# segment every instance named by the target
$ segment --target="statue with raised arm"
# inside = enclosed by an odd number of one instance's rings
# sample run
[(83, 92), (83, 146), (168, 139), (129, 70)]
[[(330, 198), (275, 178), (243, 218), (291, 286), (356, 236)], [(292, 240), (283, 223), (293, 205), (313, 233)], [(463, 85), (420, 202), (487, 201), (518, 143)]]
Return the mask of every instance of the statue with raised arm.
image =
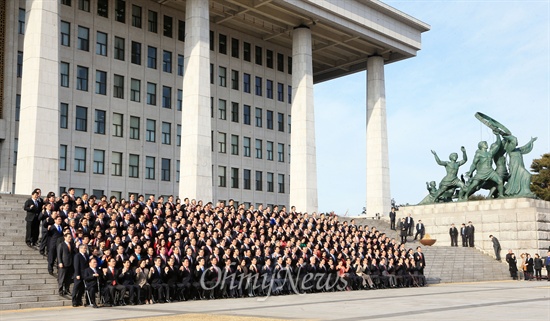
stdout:
[(432, 182), (426, 182), (426, 187), (429, 193), (422, 201), (417, 204), (418, 205), (422, 205), (431, 204), (435, 202), (435, 198), (434, 198), (438, 191), (437, 186), (435, 181), (430, 181)]
[[(468, 186), (464, 195), (465, 199), (487, 182), (492, 182), (496, 184), (498, 193), (498, 197), (502, 197), (504, 194), (503, 180), (492, 167), (493, 158), (501, 147), (502, 142), (498, 132), (494, 129), (494, 133), (496, 137), (496, 143), (491, 145), (491, 149), (488, 150), (488, 145), (486, 141), (482, 141), (478, 143), (478, 149), (475, 154), (472, 164), (469, 171), (465, 173), (465, 177), (471, 177), (468, 183)], [(475, 176), (471, 176), (475, 171)]]
[(467, 153), (463, 145), (461, 148), (463, 158), (461, 161), (457, 161), (458, 159), (458, 153), (451, 153), (449, 156), (449, 161), (441, 161), (436, 152), (432, 150), (432, 154), (433, 154), (438, 165), (445, 167), (447, 175), (440, 182), (438, 191), (435, 194), (433, 198), (433, 202), (437, 202), (440, 197), (445, 193), (450, 190), (454, 191), (456, 188), (460, 188), (459, 199), (460, 200), (464, 199), (464, 191), (465, 185), (457, 176), (460, 165), (461, 166), (467, 162)]
[(503, 138), (503, 145), (504, 149), (508, 155), (509, 161), (509, 178), (505, 188), (505, 195), (508, 196), (534, 197), (535, 195), (530, 191), (531, 175), (525, 168), (523, 160), (523, 154), (526, 154), (532, 151), (534, 141), (536, 141), (537, 137), (533, 138), (525, 145), (521, 147), (517, 147), (518, 143), (517, 138), (512, 135), (505, 135)]

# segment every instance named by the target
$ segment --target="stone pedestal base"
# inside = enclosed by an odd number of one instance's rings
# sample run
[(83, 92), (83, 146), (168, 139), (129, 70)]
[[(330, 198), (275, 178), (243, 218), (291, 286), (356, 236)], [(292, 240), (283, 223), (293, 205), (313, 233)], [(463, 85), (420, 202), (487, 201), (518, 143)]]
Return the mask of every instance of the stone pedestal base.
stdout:
[[(436, 204), (401, 207), (398, 213), (398, 217), (405, 217), (408, 213), (412, 214), (416, 225), (419, 219), (425, 224), (426, 233), (437, 240), (434, 246), (450, 246), (449, 228), (453, 222), (459, 231), (462, 224), (471, 220), (475, 228), (475, 247), (495, 256), (489, 235), (494, 235), (500, 242), (502, 250), (501, 255), (503, 261), (509, 248), (513, 250), (518, 258), (522, 252), (530, 253), (532, 258), (536, 252), (543, 257), (547, 255), (547, 251), (550, 245), (550, 202), (526, 198), (512, 198), (510, 199), (503, 199)], [(457, 243), (461, 246), (461, 235)]]

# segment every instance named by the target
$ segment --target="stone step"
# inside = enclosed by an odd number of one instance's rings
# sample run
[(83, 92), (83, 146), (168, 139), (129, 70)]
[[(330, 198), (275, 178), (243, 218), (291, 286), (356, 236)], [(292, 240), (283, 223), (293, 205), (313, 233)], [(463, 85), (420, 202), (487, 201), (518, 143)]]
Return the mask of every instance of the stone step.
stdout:
[(0, 280), (1, 284), (0, 285), (8, 286), (13, 285), (25, 285), (46, 284), (57, 284), (57, 278), (47, 275), (45, 276), (41, 276), (41, 278), (37, 279), (26, 278), (22, 279), (20, 277), (15, 279), (7, 279), (4, 277)]

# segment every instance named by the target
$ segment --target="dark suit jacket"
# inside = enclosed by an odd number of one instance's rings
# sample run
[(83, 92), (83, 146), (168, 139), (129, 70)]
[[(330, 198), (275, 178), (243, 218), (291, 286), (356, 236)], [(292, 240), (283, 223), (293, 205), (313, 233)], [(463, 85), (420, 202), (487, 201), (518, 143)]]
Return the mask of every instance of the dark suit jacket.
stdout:
[(122, 272), (124, 271), (120, 270), (120, 274), (118, 276), (118, 280), (119, 284), (126, 285), (134, 285), (135, 283), (134, 281), (136, 277), (136, 275), (134, 271), (130, 269), (124, 273)]
[(104, 277), (107, 286), (108, 285), (112, 285), (112, 284), (114, 280), (116, 284), (115, 285), (119, 283), (118, 278), (120, 272), (119, 270), (115, 268), (114, 270), (114, 274), (111, 272), (110, 267), (108, 267)]
[(101, 285), (103, 283), (104, 277), (102, 270), (98, 267), (97, 266), (96, 271), (99, 276), (95, 277), (93, 276), (94, 272), (93, 272), (92, 268), (89, 267), (84, 270), (83, 276), (85, 283), (86, 287), (89, 288), (98, 284), (98, 280)]
[(71, 250), (68, 249), (67, 243), (63, 242), (57, 246), (57, 258), (59, 263), (62, 263), (64, 268), (66, 268), (72, 266), (73, 264), (74, 255), (72, 249), (73, 251), (74, 246), (75, 245), (71, 244)]
[(75, 254), (73, 261), (74, 271), (74, 277), (80, 276), (81, 281), (82, 280), (84, 275), (84, 270), (88, 268), (88, 260), (80, 253), (76, 254)]
[(421, 233), (424, 233), (425, 232), (425, 228), (424, 224), (420, 223), (417, 223), (416, 226), (416, 230)]
[(413, 256), (414, 259), (418, 267), (419, 262), (420, 263), (422, 263), (422, 267), (424, 267), (426, 266), (425, 261), (425, 257), (424, 253), (422, 253), (421, 257), (419, 252), (415, 252)]
[(458, 236), (458, 230), (455, 226), (454, 229), (452, 226), (449, 230), (450, 237), (451, 236)]
[(38, 218), (38, 214), (42, 211), (42, 202), (40, 198), (37, 199), (37, 205), (35, 205), (34, 201), (30, 197), (24, 204), (24, 209), (27, 213), (25, 220), (28, 221), (33, 221), (33, 220)]

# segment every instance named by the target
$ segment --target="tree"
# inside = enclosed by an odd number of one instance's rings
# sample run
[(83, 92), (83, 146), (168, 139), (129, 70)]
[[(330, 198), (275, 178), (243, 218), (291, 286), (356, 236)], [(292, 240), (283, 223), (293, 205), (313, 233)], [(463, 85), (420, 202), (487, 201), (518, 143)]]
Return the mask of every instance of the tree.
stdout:
[(531, 168), (534, 173), (531, 178), (531, 189), (534, 194), (543, 200), (550, 201), (550, 153), (546, 153), (539, 159), (534, 159)]

